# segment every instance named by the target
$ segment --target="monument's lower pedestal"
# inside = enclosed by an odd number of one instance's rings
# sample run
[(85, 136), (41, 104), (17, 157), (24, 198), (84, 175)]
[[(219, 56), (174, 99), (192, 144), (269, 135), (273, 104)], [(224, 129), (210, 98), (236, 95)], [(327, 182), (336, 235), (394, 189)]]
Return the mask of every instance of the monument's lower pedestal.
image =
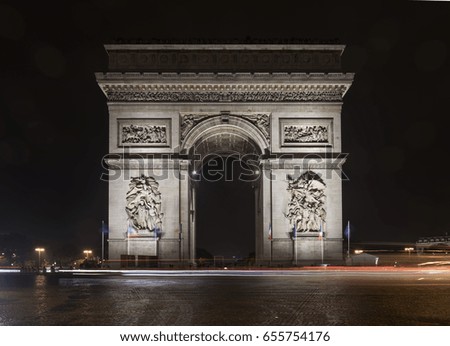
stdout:
[(139, 237), (135, 238), (128, 238), (125, 240), (127, 244), (128, 248), (128, 254), (133, 255), (140, 256), (138, 255), (145, 256), (158, 256), (158, 250), (157, 252), (158, 244), (158, 240), (152, 237)]
[(110, 258), (116, 258), (121, 260), (119, 261), (110, 261), (110, 265), (114, 267), (127, 267), (131, 268), (135, 267), (139, 267), (143, 268), (148, 267), (154, 267), (158, 265), (158, 240), (153, 237), (128, 237), (124, 239), (109, 239)]
[(332, 264), (343, 264), (342, 243), (342, 238), (331, 238), (321, 239), (316, 236), (299, 236), (294, 239), (274, 239), (272, 245), (272, 264), (295, 265), (317, 265), (321, 263)]

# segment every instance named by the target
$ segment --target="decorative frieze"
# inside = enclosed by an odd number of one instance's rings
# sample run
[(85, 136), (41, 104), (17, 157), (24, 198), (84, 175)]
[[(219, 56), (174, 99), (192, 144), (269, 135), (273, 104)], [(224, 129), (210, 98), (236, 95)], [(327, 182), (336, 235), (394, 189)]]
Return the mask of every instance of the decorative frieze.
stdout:
[(347, 89), (346, 85), (281, 85), (276, 84), (266, 85), (218, 85), (196, 84), (188, 85), (166, 84), (162, 85), (126, 84), (110, 84), (101, 86), (110, 102), (341, 102), (344, 94)]

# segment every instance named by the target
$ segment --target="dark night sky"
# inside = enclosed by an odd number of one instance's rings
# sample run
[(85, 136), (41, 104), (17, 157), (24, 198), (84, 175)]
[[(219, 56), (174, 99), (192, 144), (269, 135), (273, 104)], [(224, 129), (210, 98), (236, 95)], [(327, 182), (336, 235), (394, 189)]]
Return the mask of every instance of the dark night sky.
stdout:
[(63, 249), (99, 246), (101, 219), (107, 219), (107, 183), (100, 181), (102, 156), (108, 153), (108, 117), (105, 99), (94, 78), (94, 72), (106, 70), (107, 57), (102, 45), (118, 38), (137, 39), (289, 39), (294, 38), (337, 39), (348, 47), (343, 56), (343, 69), (356, 73), (354, 84), (345, 98), (342, 116), (343, 132), (343, 151), (350, 154), (344, 170), (350, 180), (344, 183), (344, 220), (350, 219), (356, 230), (355, 239), (362, 241), (415, 241), (417, 237), (444, 233), (450, 230), (450, 187), (445, 166), (450, 151), (448, 141), (450, 78), (450, 2), (376, 2), (315, 1), (307, 4), (297, 1), (278, 1), (267, 6), (255, 1), (179, 1), (175, 2), (98, 0), (90, 2), (58, 1), (28, 2), (0, 2), (0, 233), (20, 233), (28, 235), (36, 243), (49, 244)]

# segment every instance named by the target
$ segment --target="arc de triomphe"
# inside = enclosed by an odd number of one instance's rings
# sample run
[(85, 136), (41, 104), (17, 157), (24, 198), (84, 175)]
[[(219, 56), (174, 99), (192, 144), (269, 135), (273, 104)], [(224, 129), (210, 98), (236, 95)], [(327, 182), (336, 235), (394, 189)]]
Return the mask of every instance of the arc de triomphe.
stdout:
[(346, 158), (341, 154), (341, 109), (344, 95), (352, 83), (353, 74), (341, 72), (342, 45), (213, 44), (209, 45), (112, 44), (105, 46), (109, 57), (108, 71), (96, 74), (97, 80), (107, 99), (109, 114), (109, 156), (107, 160), (109, 175), (109, 259), (130, 266), (148, 266), (156, 259), (163, 264), (194, 264), (196, 260), (196, 206), (197, 174), (209, 153), (221, 156), (238, 154), (254, 168), (255, 204), (255, 238), (256, 262), (263, 265), (271, 263), (332, 263), (342, 261), (342, 198), (341, 167)]

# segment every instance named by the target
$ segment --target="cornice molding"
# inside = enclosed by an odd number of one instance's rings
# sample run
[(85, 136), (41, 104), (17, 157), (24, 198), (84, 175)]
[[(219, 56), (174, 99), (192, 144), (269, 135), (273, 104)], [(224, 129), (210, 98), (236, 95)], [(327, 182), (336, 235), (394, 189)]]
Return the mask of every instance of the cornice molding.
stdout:
[(228, 73), (224, 72), (218, 73), (207, 72), (195, 73), (176, 73), (167, 72), (163, 73), (153, 72), (110, 72), (104, 73), (100, 72), (95, 74), (97, 80), (100, 84), (111, 83), (128, 83), (132, 84), (143, 83), (147, 84), (158, 83), (172, 83), (175, 81), (179, 83), (199, 83), (230, 82), (235, 83), (239, 82), (246, 83), (266, 83), (268, 84), (276, 82), (281, 83), (322, 83), (327, 82), (351, 84), (354, 78), (354, 73), (286, 73), (282, 72), (274, 73), (263, 72), (251, 73)]
[(212, 51), (235, 50), (244, 50), (269, 51), (273, 50), (294, 51), (308, 50), (309, 51), (338, 51), (342, 52), (345, 48), (345, 44), (318, 42), (320, 43), (305, 43), (306, 41), (302, 43), (260, 43), (256, 42), (252, 43), (183, 43), (117, 43), (105, 44), (104, 46), (107, 51), (147, 51), (145, 50), (153, 51), (157, 50), (184, 51), (201, 50)]

